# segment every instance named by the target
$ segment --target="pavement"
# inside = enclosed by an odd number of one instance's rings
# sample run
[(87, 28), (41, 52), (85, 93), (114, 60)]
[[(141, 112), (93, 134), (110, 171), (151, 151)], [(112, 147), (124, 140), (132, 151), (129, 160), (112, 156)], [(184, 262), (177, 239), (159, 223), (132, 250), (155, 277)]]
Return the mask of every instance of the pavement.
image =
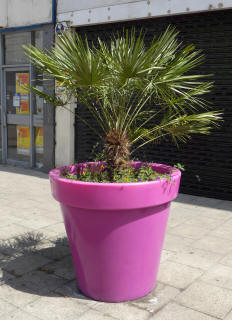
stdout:
[(211, 320), (215, 319), (232, 320), (232, 202), (180, 194), (172, 204), (157, 284), (154, 290), (144, 298), (124, 303), (103, 303), (92, 300), (84, 296), (77, 287), (68, 243), (63, 223), (59, 205), (51, 196), (49, 182), (47, 175), (37, 171), (7, 166), (0, 166), (0, 319), (7, 320), (128, 320)]

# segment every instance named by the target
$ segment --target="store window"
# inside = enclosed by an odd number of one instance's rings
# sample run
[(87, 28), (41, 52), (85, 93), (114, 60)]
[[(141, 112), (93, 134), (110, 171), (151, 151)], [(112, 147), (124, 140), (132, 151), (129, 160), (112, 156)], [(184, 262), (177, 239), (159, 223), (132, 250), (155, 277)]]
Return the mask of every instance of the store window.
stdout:
[(25, 54), (23, 47), (23, 45), (29, 44), (30, 42), (30, 32), (18, 32), (14, 33), (9, 33), (4, 36), (5, 48), (5, 63), (6, 65), (19, 64), (25, 64), (29, 63), (29, 59)]

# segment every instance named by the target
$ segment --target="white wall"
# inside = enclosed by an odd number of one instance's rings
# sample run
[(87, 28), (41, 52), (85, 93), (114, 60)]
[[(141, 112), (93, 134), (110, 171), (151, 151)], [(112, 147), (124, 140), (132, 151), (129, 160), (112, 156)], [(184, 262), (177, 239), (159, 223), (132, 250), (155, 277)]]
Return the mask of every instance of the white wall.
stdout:
[(96, 24), (139, 19), (180, 14), (185, 14), (206, 11), (219, 10), (232, 8), (232, 0), (107, 0), (80, 0), (76, 1), (70, 0), (58, 0), (58, 9), (57, 20), (61, 22), (64, 21), (68, 21), (71, 27), (72, 26), (92, 25)]
[(57, 11), (58, 13), (62, 13), (72, 11), (78, 10), (77, 11), (86, 9), (102, 7), (127, 3), (140, 1), (142, 0), (80, 0), (76, 1), (70, 0), (58, 0), (57, 7)]
[(6, 28), (24, 26), (35, 24), (45, 23), (52, 22), (52, 0), (0, 0), (0, 27)]
[(7, 0), (0, 0), (0, 27), (2, 27), (6, 26), (7, 22)]
[(73, 112), (68, 111), (68, 110), (61, 107), (56, 107), (56, 135), (55, 156), (55, 163), (56, 167), (70, 164), (74, 163), (75, 130), (74, 126), (75, 122), (75, 117), (73, 113), (75, 110), (76, 104), (74, 101), (73, 103), (65, 106)]

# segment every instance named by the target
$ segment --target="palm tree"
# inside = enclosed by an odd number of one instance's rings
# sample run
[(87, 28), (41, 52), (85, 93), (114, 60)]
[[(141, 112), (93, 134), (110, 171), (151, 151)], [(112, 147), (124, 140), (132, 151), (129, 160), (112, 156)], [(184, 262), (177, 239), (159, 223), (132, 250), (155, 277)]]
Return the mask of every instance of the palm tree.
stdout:
[(96, 47), (76, 34), (69, 32), (59, 37), (55, 47), (48, 51), (42, 50), (32, 46), (25, 46), (26, 51), (34, 65), (44, 74), (52, 77), (61, 84), (64, 89), (64, 99), (49, 96), (34, 87), (29, 88), (34, 92), (57, 106), (67, 108), (66, 104), (74, 97), (89, 110), (100, 128), (99, 132), (78, 115), (103, 141), (105, 158), (109, 168), (111, 177), (129, 161), (132, 153), (136, 150), (151, 142), (159, 142), (163, 137), (170, 138), (176, 143), (185, 142), (195, 133), (209, 134), (212, 127), (218, 124), (220, 113), (215, 111), (210, 111), (209, 104), (201, 97), (210, 91), (213, 83), (201, 79), (206, 76), (194, 74), (190, 71), (204, 61), (204, 55), (192, 45), (184, 46), (177, 40), (178, 32), (170, 26), (160, 37), (153, 39), (147, 48), (144, 42), (144, 37), (141, 32), (137, 36), (135, 30), (129, 31), (113, 36), (109, 45), (99, 39)]

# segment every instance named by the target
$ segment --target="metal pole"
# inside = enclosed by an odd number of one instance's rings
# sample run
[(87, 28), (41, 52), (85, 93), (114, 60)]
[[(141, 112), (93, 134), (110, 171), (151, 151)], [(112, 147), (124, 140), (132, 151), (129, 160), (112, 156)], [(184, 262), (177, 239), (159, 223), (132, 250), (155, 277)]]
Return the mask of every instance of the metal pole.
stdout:
[[(35, 130), (33, 122), (33, 118), (35, 107), (35, 99), (34, 95), (31, 90), (29, 93), (30, 114), (30, 167), (35, 167), (36, 160), (35, 157)], [(30, 83), (29, 81), (30, 86), (32, 86), (35, 78), (35, 71), (33, 66), (30, 61), (29, 71)], [(35, 32), (33, 31), (31, 32), (30, 33), (30, 43), (31, 45), (35, 45)]]
[(4, 40), (3, 35), (0, 35), (0, 71), (1, 91), (1, 121), (2, 145), (2, 163), (5, 164), (6, 164), (7, 154), (7, 132), (6, 113), (6, 99), (5, 82), (4, 71), (2, 67), (2, 66), (4, 63)]

